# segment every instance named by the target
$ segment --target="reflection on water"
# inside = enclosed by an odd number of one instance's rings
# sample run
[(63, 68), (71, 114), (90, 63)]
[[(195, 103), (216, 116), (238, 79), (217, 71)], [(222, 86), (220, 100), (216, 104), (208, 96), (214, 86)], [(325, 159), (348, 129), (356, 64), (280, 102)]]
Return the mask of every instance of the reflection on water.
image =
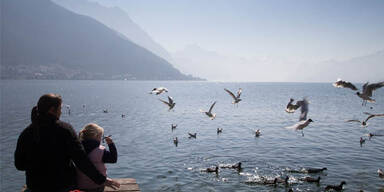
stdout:
[[(106, 135), (112, 135), (119, 153), (118, 164), (107, 164), (109, 176), (115, 178), (135, 177), (142, 191), (288, 191), (289, 187), (296, 191), (323, 191), (327, 184), (339, 184), (341, 180), (347, 181), (346, 191), (354, 191), (362, 189), (366, 191), (384, 191), (384, 182), (377, 174), (377, 168), (383, 168), (384, 156), (384, 137), (371, 137), (360, 147), (360, 137), (367, 138), (367, 133), (384, 134), (384, 118), (373, 118), (365, 129), (358, 124), (346, 123), (345, 120), (366, 118), (363, 112), (384, 113), (384, 89), (377, 90), (374, 94), (377, 103), (362, 107), (360, 99), (351, 90), (334, 88), (330, 83), (223, 83), (199, 82), (81, 81), (1, 81), (1, 191), (18, 191), (25, 182), (23, 172), (16, 171), (13, 165), (13, 155), (18, 135), (28, 124), (30, 110), (42, 94), (52, 92), (61, 94), (65, 104), (70, 105), (70, 115), (63, 110), (62, 120), (70, 122), (78, 132), (87, 123), (94, 122), (104, 127)], [(304, 138), (300, 131), (284, 129), (298, 122), (299, 110), (292, 114), (285, 113), (284, 109), (290, 98), (300, 99), (305, 96), (310, 100), (308, 118), (315, 120), (304, 131)], [(204, 172), (200, 170), (219, 165), (235, 164), (242, 161), (242, 168), (240, 172), (233, 169), (219, 169), (218, 174)], [(289, 186), (280, 183), (275, 186), (249, 183), (278, 178), (284, 178), (289, 175)], [(242, 100), (236, 107), (231, 103), (233, 99), (223, 89), (236, 90), (241, 87), (243, 91), (241, 96)], [(286, 170), (293, 169), (299, 170), (308, 167), (317, 168), (328, 167), (323, 173), (293, 173)], [(211, 120), (199, 110), (211, 105), (216, 100), (214, 111), (217, 115), (215, 119)], [(161, 95), (152, 95), (147, 92), (160, 85), (168, 88), (169, 92)], [(171, 112), (159, 99), (167, 100), (169, 94), (177, 104)], [(320, 185), (301, 181), (298, 178), (309, 177), (317, 178), (321, 176)], [(262, 133), (260, 137), (255, 137), (255, 132), (258, 128)], [(188, 133), (197, 133), (196, 139), (189, 137)], [(178, 137), (178, 144), (176, 148), (173, 139)], [(171, 124), (177, 124), (177, 128), (172, 131)], [(217, 128), (222, 128), (223, 132), (217, 135)]]

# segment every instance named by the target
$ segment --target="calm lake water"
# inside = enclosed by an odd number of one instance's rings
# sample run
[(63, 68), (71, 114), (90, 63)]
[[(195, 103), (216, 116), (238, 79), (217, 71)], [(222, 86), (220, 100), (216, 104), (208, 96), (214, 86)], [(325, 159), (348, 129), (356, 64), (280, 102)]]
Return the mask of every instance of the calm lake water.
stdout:
[[(77, 132), (87, 123), (94, 122), (104, 127), (106, 136), (111, 134), (118, 150), (118, 163), (107, 165), (109, 177), (118, 178), (135, 177), (142, 191), (289, 191), (282, 183), (276, 187), (247, 183), (247, 181), (258, 181), (262, 177), (290, 176), (290, 187), (295, 191), (323, 191), (327, 184), (338, 184), (344, 179), (347, 183), (344, 191), (384, 191), (384, 179), (379, 178), (377, 172), (378, 168), (384, 169), (384, 137), (373, 137), (361, 146), (359, 141), (361, 137), (367, 138), (367, 133), (384, 134), (384, 118), (377, 117), (369, 120), (369, 127), (363, 128), (357, 123), (345, 123), (350, 119), (362, 120), (367, 117), (362, 112), (384, 113), (384, 87), (373, 93), (377, 103), (361, 107), (361, 101), (351, 89), (336, 89), (329, 83), (231, 83), (156, 81), (15, 81), (1, 80), (1, 184), (1, 192), (10, 192), (19, 191), (25, 182), (24, 172), (15, 170), (13, 156), (18, 136), (30, 122), (30, 111), (42, 94), (51, 92), (61, 94), (64, 104), (70, 105), (71, 115), (67, 114), (64, 106), (61, 119), (72, 124)], [(289, 98), (302, 99), (305, 95), (310, 102), (308, 117), (315, 121), (304, 129), (304, 136), (298, 131), (291, 130), (284, 128), (295, 124), (299, 118), (299, 111), (293, 114), (287, 114), (284, 110)], [(220, 164), (227, 164), (243, 162), (243, 169), (239, 172), (229, 169), (220, 169), (219, 174), (205, 173), (201, 169)], [(286, 169), (299, 169), (303, 167), (329, 168), (321, 174), (311, 174), (289, 173)], [(223, 89), (227, 88), (235, 92), (240, 86), (243, 90), (242, 100), (237, 107), (231, 105), (232, 99)], [(198, 110), (202, 109), (207, 110), (214, 101), (218, 101), (212, 112), (217, 113), (216, 119), (211, 120)], [(307, 176), (316, 177), (321, 176), (322, 180), (319, 185), (299, 181), (298, 178)], [(177, 104), (171, 112), (159, 99), (167, 99), (167, 95), (172, 96)], [(160, 95), (148, 94), (153, 87), (166, 86), (170, 92)], [(257, 129), (261, 129), (262, 137), (256, 138), (252, 132)], [(197, 139), (188, 139), (188, 132), (197, 133)], [(180, 138), (177, 148), (173, 143), (174, 136)], [(216, 131), (218, 127), (223, 128), (222, 134), (217, 135)], [(171, 123), (179, 125), (172, 133)], [(109, 113), (103, 113), (103, 109), (108, 109)], [(127, 115), (122, 119), (121, 114)]]

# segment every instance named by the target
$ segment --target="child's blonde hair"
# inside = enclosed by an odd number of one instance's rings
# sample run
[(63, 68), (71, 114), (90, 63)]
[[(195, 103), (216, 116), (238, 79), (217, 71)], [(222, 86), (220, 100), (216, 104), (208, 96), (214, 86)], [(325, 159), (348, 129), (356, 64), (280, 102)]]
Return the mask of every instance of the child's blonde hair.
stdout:
[(99, 139), (96, 137), (101, 136), (104, 134), (104, 129), (98, 125), (94, 123), (90, 123), (86, 125), (85, 125), (83, 129), (79, 132), (79, 139), (82, 141), (88, 139)]

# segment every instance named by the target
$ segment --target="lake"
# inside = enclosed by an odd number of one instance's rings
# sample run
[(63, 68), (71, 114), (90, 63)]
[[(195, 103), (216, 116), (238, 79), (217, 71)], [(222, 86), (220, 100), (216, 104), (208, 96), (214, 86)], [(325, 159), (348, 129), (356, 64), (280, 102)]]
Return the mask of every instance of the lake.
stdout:
[[(103, 127), (106, 135), (111, 135), (118, 149), (118, 162), (114, 164), (107, 164), (109, 178), (135, 178), (142, 191), (287, 191), (291, 187), (295, 191), (323, 191), (327, 184), (339, 184), (342, 180), (346, 181), (345, 191), (384, 191), (384, 180), (377, 175), (378, 168), (384, 169), (384, 137), (372, 137), (369, 141), (367, 133), (384, 134), (384, 118), (378, 117), (370, 119), (366, 128), (357, 123), (345, 123), (346, 120), (355, 119), (364, 120), (367, 116), (362, 112), (377, 113), (384, 113), (384, 88), (375, 91), (373, 96), (377, 102), (363, 107), (361, 101), (352, 90), (334, 88), (331, 83), (241, 83), (162, 81), (73, 81), (41, 80), (1, 80), (1, 192), (18, 192), (25, 183), (24, 172), (15, 170), (13, 156), (18, 136), (30, 122), (30, 111), (43, 93), (57, 93), (62, 95), (64, 105), (70, 105), (71, 113), (64, 107), (61, 119), (73, 125), (77, 132), (87, 123), (94, 122)], [(314, 121), (302, 132), (284, 128), (299, 122), (300, 110), (292, 114), (285, 113), (284, 109), (290, 98), (299, 99), (306, 97), (310, 100), (308, 117)], [(289, 186), (282, 185), (270, 186), (258, 184), (259, 179), (290, 176)], [(243, 170), (220, 169), (218, 174), (201, 172), (206, 168), (221, 164), (231, 164), (241, 162)], [(327, 168), (323, 173), (314, 174), (292, 173), (287, 169), (300, 169), (304, 167)], [(236, 106), (231, 104), (232, 99), (224, 88), (237, 92), (237, 88), (242, 88), (241, 102)], [(211, 120), (199, 110), (208, 110), (213, 101), (218, 101), (212, 111), (217, 114), (216, 119)], [(177, 104), (171, 112), (159, 99), (167, 100), (169, 94)], [(321, 177), (320, 185), (299, 181), (299, 177)], [(167, 87), (170, 92), (159, 95), (148, 94), (154, 87)], [(254, 132), (258, 128), (263, 134), (259, 137), (255, 137)], [(197, 134), (196, 139), (188, 137), (188, 132)], [(367, 138), (366, 142), (360, 146), (360, 137)], [(173, 142), (175, 136), (179, 141), (177, 148)], [(223, 128), (221, 135), (216, 133), (217, 128)], [(172, 131), (171, 124), (178, 124), (177, 128)], [(103, 109), (108, 109), (108, 113), (103, 113)], [(357, 85), (361, 90), (361, 83)]]

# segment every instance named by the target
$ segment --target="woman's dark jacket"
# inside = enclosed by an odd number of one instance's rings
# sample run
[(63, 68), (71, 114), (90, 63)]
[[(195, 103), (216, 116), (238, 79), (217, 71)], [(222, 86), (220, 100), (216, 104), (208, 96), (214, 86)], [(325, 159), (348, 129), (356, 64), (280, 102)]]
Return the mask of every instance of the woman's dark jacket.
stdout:
[(33, 191), (57, 191), (61, 189), (67, 189), (75, 186), (76, 177), (76, 173), (74, 165), (77, 167), (97, 184), (105, 183), (106, 177), (99, 173), (93, 164), (88, 160), (86, 153), (77, 136), (74, 130), (70, 124), (60, 121), (54, 115), (40, 115), (23, 131), (19, 137), (15, 154), (15, 165), (18, 170), (26, 171), (26, 181), (27, 187)]

